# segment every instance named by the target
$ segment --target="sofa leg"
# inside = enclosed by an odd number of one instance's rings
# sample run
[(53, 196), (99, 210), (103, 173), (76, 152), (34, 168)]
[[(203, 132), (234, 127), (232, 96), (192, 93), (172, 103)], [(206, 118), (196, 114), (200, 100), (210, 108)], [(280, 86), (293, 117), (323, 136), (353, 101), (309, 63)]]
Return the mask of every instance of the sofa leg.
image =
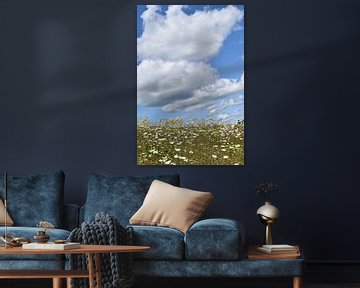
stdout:
[(293, 288), (301, 288), (302, 284), (301, 286), (302, 282), (302, 278), (298, 276), (297, 277), (293, 277)]
[(53, 278), (53, 288), (62, 288), (62, 279), (60, 278)]

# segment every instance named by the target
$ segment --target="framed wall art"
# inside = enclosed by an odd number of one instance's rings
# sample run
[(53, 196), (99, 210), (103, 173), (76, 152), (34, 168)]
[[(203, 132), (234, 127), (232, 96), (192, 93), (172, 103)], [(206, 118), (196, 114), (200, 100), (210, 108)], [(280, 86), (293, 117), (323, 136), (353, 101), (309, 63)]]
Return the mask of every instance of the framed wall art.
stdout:
[(244, 165), (244, 5), (137, 5), (137, 165)]

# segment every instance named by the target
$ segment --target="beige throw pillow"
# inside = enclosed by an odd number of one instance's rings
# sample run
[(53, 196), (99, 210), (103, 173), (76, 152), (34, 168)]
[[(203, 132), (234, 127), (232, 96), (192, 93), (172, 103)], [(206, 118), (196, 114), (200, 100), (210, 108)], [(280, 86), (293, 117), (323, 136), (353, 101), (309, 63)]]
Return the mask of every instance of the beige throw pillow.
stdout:
[(176, 187), (158, 180), (154, 180), (151, 185), (142, 205), (136, 213), (130, 218), (130, 224), (139, 225), (165, 226), (177, 229), (185, 233), (189, 227), (199, 219), (211, 201), (213, 197), (212, 193), (208, 192), (201, 192), (183, 188)]
[[(0, 226), (4, 226), (5, 224), (5, 207), (3, 202), (0, 198)], [(14, 223), (12, 219), (11, 218), (7, 212), (7, 225), (10, 226), (14, 225)]]

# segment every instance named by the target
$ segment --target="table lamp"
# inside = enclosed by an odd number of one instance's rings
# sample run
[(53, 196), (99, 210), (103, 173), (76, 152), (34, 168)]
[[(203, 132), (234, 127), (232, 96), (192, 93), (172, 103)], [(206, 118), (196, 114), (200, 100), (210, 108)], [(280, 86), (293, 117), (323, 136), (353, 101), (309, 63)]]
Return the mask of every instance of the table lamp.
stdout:
[(276, 222), (280, 215), (279, 209), (271, 204), (271, 202), (267, 201), (266, 200), (265, 205), (264, 205), (260, 207), (257, 211), (257, 214), (261, 222), (265, 225), (266, 225), (265, 230), (265, 239), (264, 241), (266, 245), (272, 245), (271, 225)]

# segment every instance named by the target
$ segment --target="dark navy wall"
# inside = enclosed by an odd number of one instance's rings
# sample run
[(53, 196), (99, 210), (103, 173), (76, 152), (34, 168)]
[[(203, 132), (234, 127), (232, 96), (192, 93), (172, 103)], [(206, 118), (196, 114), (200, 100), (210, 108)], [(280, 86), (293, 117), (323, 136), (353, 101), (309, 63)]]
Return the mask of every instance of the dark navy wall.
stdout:
[[(66, 201), (81, 204), (85, 201), (88, 174), (93, 171), (116, 175), (147, 175), (178, 172), (182, 178), (182, 185), (190, 188), (214, 192), (215, 198), (206, 216), (237, 218), (244, 222), (248, 230), (249, 242), (259, 243), (262, 238), (263, 227), (256, 218), (256, 209), (263, 203), (252, 191), (252, 181), (266, 178), (280, 184), (280, 190), (273, 200), (280, 209), (283, 216), (273, 228), (274, 240), (281, 243), (301, 243), (309, 260), (360, 260), (359, 242), (358, 207), (360, 203), (358, 121), (360, 99), (360, 2), (355, 0), (336, 1), (332, 0), (259, 0), (243, 1), (246, 10), (245, 31), (246, 163), (244, 167), (136, 167), (136, 7), (137, 1), (114, 0), (100, 1), (0, 0), (0, 171), (7, 169), (10, 175), (23, 175), (63, 168), (66, 174)], [(213, 4), (228, 4), (232, 1), (217, 0)], [(210, 4), (214, 1), (197, 0), (198, 4)], [(196, 2), (181, 0), (179, 4), (192, 4)], [(146, 1), (153, 5), (164, 1)]]

